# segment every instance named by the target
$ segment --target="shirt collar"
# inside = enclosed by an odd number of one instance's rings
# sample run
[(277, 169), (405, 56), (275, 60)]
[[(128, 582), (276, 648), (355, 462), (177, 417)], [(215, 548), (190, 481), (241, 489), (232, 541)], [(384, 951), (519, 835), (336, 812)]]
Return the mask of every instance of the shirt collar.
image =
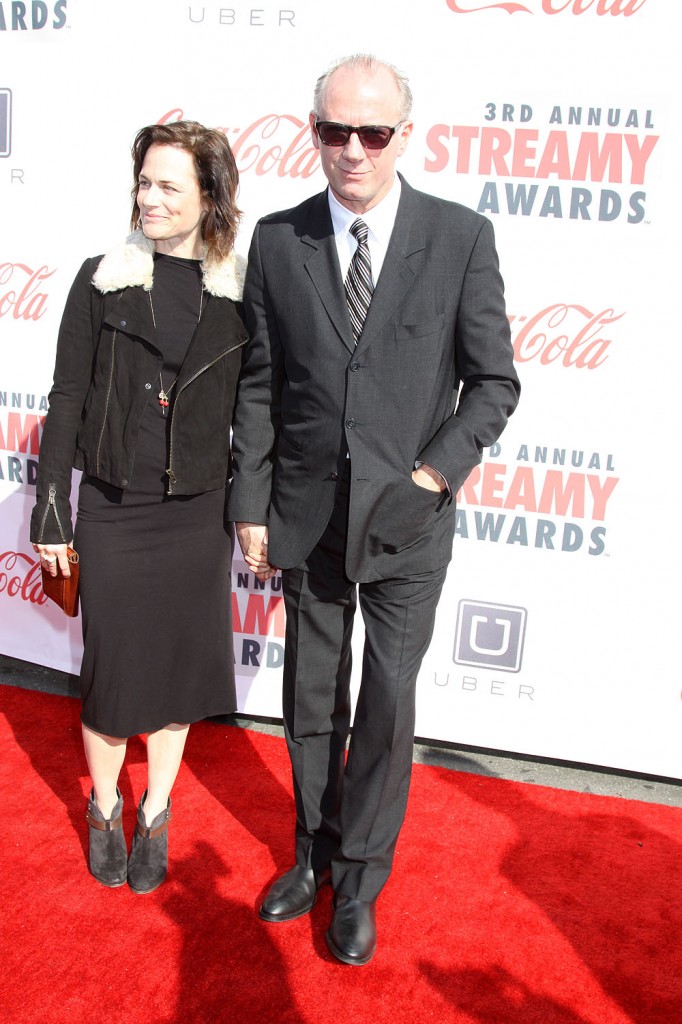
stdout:
[(370, 234), (378, 242), (386, 247), (390, 239), (397, 213), (401, 192), (401, 183), (399, 178), (396, 174), (393, 185), (385, 197), (374, 207), (361, 215), (349, 210), (339, 202), (330, 188), (327, 189), (328, 199), (333, 228), (335, 236), (348, 233), (351, 226), (359, 215), (367, 225)]

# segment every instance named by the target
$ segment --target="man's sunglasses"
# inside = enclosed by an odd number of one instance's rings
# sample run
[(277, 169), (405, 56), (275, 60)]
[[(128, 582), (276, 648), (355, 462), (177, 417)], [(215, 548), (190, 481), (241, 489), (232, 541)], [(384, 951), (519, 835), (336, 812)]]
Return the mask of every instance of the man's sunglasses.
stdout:
[(404, 121), (400, 121), (395, 127), (379, 125), (355, 126), (330, 121), (316, 120), (315, 129), (322, 143), (327, 146), (336, 147), (345, 146), (349, 141), (352, 134), (356, 133), (363, 147), (369, 150), (380, 150), (386, 148), (396, 131)]

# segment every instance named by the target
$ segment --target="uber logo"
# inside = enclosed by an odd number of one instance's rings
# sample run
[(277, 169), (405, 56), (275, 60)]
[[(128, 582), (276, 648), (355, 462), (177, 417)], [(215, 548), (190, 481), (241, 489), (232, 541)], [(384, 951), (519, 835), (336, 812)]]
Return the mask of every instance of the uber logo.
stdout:
[(456, 663), (517, 673), (521, 666), (526, 620), (526, 609), (513, 606), (494, 604), (463, 599), (459, 602), (454, 653), (453, 658)]
[(8, 157), (11, 153), (11, 91), (6, 88), (0, 88), (0, 157)]

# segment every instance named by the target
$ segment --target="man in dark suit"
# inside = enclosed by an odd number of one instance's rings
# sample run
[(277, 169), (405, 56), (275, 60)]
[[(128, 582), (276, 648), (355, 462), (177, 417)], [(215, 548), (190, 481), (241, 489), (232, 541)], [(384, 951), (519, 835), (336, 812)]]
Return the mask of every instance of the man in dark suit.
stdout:
[[(342, 963), (366, 964), (376, 949), (375, 901), (388, 877), (406, 805), (411, 770), (417, 673), (429, 642), (454, 536), (454, 496), (487, 447), (497, 439), (516, 405), (519, 392), (491, 223), (467, 208), (414, 191), (394, 170), (412, 132), (408, 82), (392, 67), (361, 54), (338, 63), (318, 81), (309, 125), (330, 187), (294, 209), (266, 217), (255, 227), (244, 298), (251, 337), (240, 382), (234, 433), (234, 474), (228, 506), (247, 563), (262, 581), (281, 568), (287, 620), (283, 696), (285, 731), (292, 763), (296, 811), (296, 864), (273, 884), (259, 911), (266, 921), (287, 921), (310, 911), (320, 885), (331, 880), (335, 894), (333, 918), (326, 937), (329, 949)], [(347, 764), (345, 754), (350, 725), (351, 631), (358, 601), (366, 628), (362, 674)]]

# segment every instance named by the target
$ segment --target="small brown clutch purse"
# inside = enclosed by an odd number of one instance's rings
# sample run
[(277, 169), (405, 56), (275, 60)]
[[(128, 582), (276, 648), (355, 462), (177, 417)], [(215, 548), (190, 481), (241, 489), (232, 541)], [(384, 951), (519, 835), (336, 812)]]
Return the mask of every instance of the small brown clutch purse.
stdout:
[(71, 573), (70, 577), (64, 577), (61, 573), (57, 562), (57, 575), (53, 576), (41, 564), (42, 588), (46, 596), (62, 608), (66, 615), (74, 618), (78, 613), (79, 585), (79, 555), (69, 546), (67, 552)]

